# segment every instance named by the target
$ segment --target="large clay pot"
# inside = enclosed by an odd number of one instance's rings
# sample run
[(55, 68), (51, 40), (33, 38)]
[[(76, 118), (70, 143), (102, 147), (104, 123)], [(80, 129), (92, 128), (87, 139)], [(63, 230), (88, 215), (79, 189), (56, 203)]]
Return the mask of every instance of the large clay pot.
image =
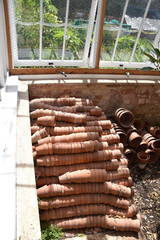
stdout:
[(134, 120), (134, 116), (132, 112), (124, 108), (120, 108), (116, 110), (115, 115), (117, 121), (122, 127), (127, 128), (131, 126), (133, 124)]

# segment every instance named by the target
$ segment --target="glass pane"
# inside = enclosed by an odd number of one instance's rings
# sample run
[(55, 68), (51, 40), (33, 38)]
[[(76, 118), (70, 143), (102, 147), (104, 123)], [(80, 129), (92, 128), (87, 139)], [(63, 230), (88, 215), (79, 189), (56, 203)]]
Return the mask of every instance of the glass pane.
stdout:
[(124, 0), (119, 1), (107, 0), (106, 10), (105, 17), (103, 32), (102, 44), (101, 53), (101, 60), (108, 61), (110, 61), (111, 60), (117, 35), (123, 12), (123, 10), (126, 1)]
[(158, 32), (158, 30), (160, 27), (160, 7), (159, 0), (154, 0), (156, 1), (152, 1), (151, 5), (149, 10), (145, 21), (143, 25), (141, 34), (138, 42), (134, 56), (132, 61), (139, 62), (144, 61), (142, 62), (146, 62), (148, 59), (148, 57), (144, 55), (144, 51), (145, 52), (149, 53), (151, 48), (150, 43), (149, 45), (148, 41), (152, 43), (153, 44), (155, 38)]
[(84, 49), (86, 38), (88, 27), (90, 10), (91, 6), (92, 0), (70, 0), (69, 13), (69, 17), (67, 31), (66, 37), (65, 54), (65, 59), (82, 60), (83, 57)]
[[(44, 0), (43, 7), (43, 26), (42, 49), (42, 59), (46, 59), (61, 60), (62, 58), (62, 53), (64, 36), (65, 20), (66, 12), (67, 0), (51, 0), (53, 1)], [(90, 9), (92, 0), (70, 0), (68, 17), (68, 21), (66, 34), (65, 45), (64, 60), (82, 60), (88, 27)], [(48, 4), (49, 1), (49, 6)]]
[[(140, 1), (136, 0), (130, 0), (129, 3), (126, 13), (125, 18), (123, 24), (123, 26), (118, 43), (114, 59), (114, 61), (123, 61), (128, 62), (130, 59), (132, 52), (137, 36), (143, 16), (145, 12), (146, 7), (148, 2), (148, 0), (144, 0)], [(140, 63), (142, 59), (143, 61), (143, 57), (141, 55), (141, 48), (139, 44), (138, 46), (138, 54), (137, 58), (140, 57)]]
[(55, 0), (43, 0), (43, 18), (42, 39), (42, 59), (48, 59), (61, 60), (62, 58), (62, 52), (64, 33), (65, 18), (66, 8), (66, 0), (59, 0), (61, 1)]
[(38, 59), (39, 57), (39, 31), (40, 11), (40, 1), (38, 0), (31, 1), (21, 0), (15, 0), (15, 8), (16, 28), (17, 35), (18, 55), (18, 59), (24, 59), (22, 60), (29, 59)]

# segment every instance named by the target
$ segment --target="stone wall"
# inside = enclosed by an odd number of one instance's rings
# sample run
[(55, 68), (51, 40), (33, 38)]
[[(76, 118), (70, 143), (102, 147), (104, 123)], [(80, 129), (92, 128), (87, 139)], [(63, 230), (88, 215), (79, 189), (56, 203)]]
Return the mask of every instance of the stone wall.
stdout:
[(135, 115), (135, 116), (148, 121), (152, 124), (160, 124), (160, 86), (158, 83), (152, 84), (115, 84), (95, 83), (85, 84), (87, 83), (79, 84), (72, 84), (68, 83), (68, 84), (62, 83), (64, 84), (41, 84), (29, 85), (29, 95), (30, 99), (40, 97), (58, 97), (66, 95), (72, 96), (92, 99), (95, 105), (102, 107), (103, 111), (108, 115), (112, 115), (116, 109), (120, 107), (124, 107), (132, 111)]

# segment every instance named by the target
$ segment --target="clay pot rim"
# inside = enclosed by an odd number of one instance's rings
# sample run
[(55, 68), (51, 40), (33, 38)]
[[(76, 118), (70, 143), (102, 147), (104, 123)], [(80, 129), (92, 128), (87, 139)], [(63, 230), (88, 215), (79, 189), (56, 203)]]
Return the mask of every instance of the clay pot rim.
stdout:
[[(133, 113), (128, 110), (124, 110), (123, 112), (118, 115), (120, 116), (116, 116), (119, 118), (119, 121), (122, 127), (123, 126), (125, 128), (127, 128), (131, 126), (132, 124), (133, 126), (134, 121), (134, 117)], [(127, 122), (126, 120), (124, 121), (123, 119), (126, 114), (127, 116)]]
[[(150, 157), (150, 155), (148, 153), (144, 152), (139, 152), (138, 154), (137, 152), (138, 161), (144, 163), (144, 162), (147, 163), (149, 161)], [(142, 156), (146, 156), (146, 158), (142, 158)]]
[[(158, 140), (153, 141), (151, 144), (152, 149), (155, 151), (160, 151), (160, 139), (156, 139)], [(155, 144), (159, 143), (159, 147), (158, 148), (155, 146), (153, 145), (157, 145)]]

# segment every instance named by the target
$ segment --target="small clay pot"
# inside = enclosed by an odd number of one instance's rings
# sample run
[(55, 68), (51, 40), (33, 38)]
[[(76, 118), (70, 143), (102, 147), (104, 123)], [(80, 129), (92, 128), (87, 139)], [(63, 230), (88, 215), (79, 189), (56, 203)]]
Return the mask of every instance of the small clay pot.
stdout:
[(139, 152), (137, 155), (138, 160), (139, 164), (139, 168), (141, 169), (145, 168), (145, 167), (148, 162), (150, 158), (150, 155), (148, 153), (144, 152)]
[(151, 134), (157, 138), (160, 138), (160, 128), (157, 126), (152, 126), (154, 127), (150, 126), (152, 127), (148, 127), (148, 130), (150, 133)]
[(152, 149), (159, 154), (157, 155), (160, 155), (160, 139), (156, 139), (158, 140), (153, 141), (151, 144)]
[(130, 146), (131, 147), (135, 148), (139, 146), (142, 140), (142, 138), (139, 134), (135, 132), (131, 132), (131, 134), (129, 134), (128, 142)]
[(158, 152), (153, 151), (155, 150), (147, 149), (145, 152), (150, 155), (150, 160), (149, 158), (148, 164), (153, 164), (157, 162), (159, 157), (157, 153)]
[(131, 163), (131, 164), (136, 162), (137, 156), (136, 152), (132, 149), (128, 147), (126, 149), (125, 147), (124, 153), (127, 158)]
[(137, 118), (136, 117), (133, 124), (135, 128), (139, 131), (141, 131), (143, 128), (143, 121), (142, 123), (141, 119)]
[(147, 150), (148, 146), (148, 144), (144, 141), (143, 140), (137, 148), (136, 149), (137, 154), (139, 152), (145, 152)]

